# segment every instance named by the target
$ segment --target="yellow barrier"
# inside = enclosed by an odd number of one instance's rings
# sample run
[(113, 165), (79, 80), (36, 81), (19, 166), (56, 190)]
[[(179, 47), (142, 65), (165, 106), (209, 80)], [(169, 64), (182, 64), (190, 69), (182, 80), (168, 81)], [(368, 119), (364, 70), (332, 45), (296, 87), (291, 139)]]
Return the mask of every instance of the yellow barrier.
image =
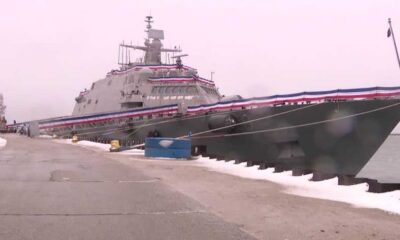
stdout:
[(110, 150), (111, 152), (116, 151), (118, 151), (119, 150), (121, 146), (120, 145), (119, 140), (112, 140), (111, 142), (111, 146)]
[(78, 141), (78, 136), (77, 135), (73, 135), (72, 139), (72, 143), (77, 143)]

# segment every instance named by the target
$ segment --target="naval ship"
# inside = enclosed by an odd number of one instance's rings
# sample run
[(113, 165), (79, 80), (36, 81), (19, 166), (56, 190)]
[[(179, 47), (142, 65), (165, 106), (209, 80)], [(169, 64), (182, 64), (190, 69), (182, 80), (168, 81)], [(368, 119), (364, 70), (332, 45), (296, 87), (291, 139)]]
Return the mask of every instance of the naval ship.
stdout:
[[(183, 58), (189, 56), (179, 48), (163, 48), (164, 31), (152, 28), (153, 19), (149, 15), (145, 21), (147, 25), (145, 31), (147, 35), (143, 47), (124, 43), (120, 44), (118, 60), (120, 67), (107, 73), (104, 78), (95, 82), (75, 98), (76, 103), (71, 116), (42, 120), (38, 123), (42, 133), (65, 137), (76, 135), (81, 139), (103, 142), (118, 140), (125, 146), (142, 147), (146, 137), (191, 138), (193, 153), (220, 159), (231, 160), (278, 169), (290, 169), (299, 174), (313, 172), (315, 176), (355, 176), (370, 159), (400, 120), (400, 87), (375, 87), (352, 89), (339, 89), (315, 92), (305, 92), (244, 99), (240, 95), (222, 96), (213, 80), (201, 77), (196, 69), (183, 64)], [(143, 57), (134, 62), (130, 60), (130, 51), (140, 51), (144, 53)]]

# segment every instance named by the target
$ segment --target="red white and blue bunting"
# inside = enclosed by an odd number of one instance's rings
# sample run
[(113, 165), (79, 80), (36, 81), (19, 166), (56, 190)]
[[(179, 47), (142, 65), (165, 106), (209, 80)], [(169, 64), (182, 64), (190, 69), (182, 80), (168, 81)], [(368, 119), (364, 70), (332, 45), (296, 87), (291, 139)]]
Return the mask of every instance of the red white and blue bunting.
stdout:
[(62, 118), (53, 120), (40, 121), (39, 125), (41, 129), (48, 128), (62, 127), (81, 124), (88, 124), (100, 122), (104, 122), (136, 117), (151, 115), (156, 114), (175, 114), (178, 109), (178, 105), (167, 105), (167, 106), (152, 108), (146, 108), (127, 111), (106, 113), (100, 114), (95, 114), (83, 116), (67, 117)]
[[(361, 100), (381, 98), (392, 97), (400, 97), (400, 87), (372, 87), (370, 88), (346, 89), (340, 89), (327, 91), (305, 92), (290, 94), (244, 99), (205, 105), (193, 106), (188, 107), (187, 112), (190, 114), (200, 114), (204, 112), (213, 111), (235, 109), (246, 107), (247, 108), (262, 106), (272, 106), (288, 104), (303, 103), (316, 103), (329, 100)], [(73, 116), (53, 118), (39, 121), (39, 125), (41, 129), (45, 129), (72, 126), (76, 125), (102, 122), (106, 122), (130, 118), (160, 114), (176, 114), (178, 111), (178, 104), (157, 107), (136, 109), (123, 111), (95, 114), (80, 116)], [(17, 127), (25, 123), (11, 124), (7, 127)]]
[(386, 97), (400, 96), (400, 87), (372, 87), (370, 88), (346, 89), (340, 89), (327, 91), (305, 92), (291, 94), (267, 96), (268, 97), (259, 97), (247, 99), (237, 100), (226, 102), (222, 102), (197, 106), (192, 106), (188, 107), (188, 113), (193, 114), (210, 111), (241, 108), (245, 107), (268, 106), (273, 106), (286, 104), (313, 103), (329, 100), (358, 100), (379, 98)]

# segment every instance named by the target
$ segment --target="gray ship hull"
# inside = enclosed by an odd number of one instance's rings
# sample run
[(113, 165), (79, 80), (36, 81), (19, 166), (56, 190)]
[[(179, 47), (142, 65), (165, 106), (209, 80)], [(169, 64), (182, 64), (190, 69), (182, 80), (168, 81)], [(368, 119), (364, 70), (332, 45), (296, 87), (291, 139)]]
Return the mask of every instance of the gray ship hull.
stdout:
[[(98, 132), (93, 133), (93, 129), (89, 130), (75, 130), (80, 138), (108, 142), (114, 139), (119, 139), (123, 145), (135, 145), (143, 143), (145, 138), (149, 136), (172, 137), (181, 137), (186, 135), (193, 134), (192, 140), (194, 153), (226, 160), (234, 160), (256, 164), (267, 167), (272, 166), (287, 169), (298, 169), (326, 174), (355, 176), (370, 159), (400, 120), (400, 99), (387, 100), (375, 100), (332, 102), (310, 105), (290, 105), (275, 107), (264, 107), (205, 114), (189, 117), (160, 118), (151, 120), (131, 122), (118, 128), (105, 127)], [(227, 126), (223, 129), (213, 131), (213, 122), (218, 116), (223, 118), (228, 116), (243, 124), (232, 127)], [(207, 131), (208, 133), (196, 136), (196, 133)]]

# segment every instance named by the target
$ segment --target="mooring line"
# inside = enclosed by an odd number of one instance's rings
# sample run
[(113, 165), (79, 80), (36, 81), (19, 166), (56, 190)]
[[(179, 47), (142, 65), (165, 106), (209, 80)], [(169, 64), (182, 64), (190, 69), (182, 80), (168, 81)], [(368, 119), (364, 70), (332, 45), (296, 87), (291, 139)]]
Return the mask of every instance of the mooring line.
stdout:
[[(282, 116), (282, 115), (298, 111), (313, 107), (318, 106), (324, 103), (325, 102), (322, 102), (320, 103), (309, 105), (304, 106), (304, 107), (293, 109), (275, 114), (270, 115), (263, 117), (242, 122), (234, 124), (227, 126), (225, 126), (218, 128), (204, 131), (191, 134), (192, 135), (184, 135), (176, 138), (179, 139), (186, 138), (195, 136), (203, 134), (220, 130), (233, 127), (236, 126), (246, 124), (252, 122), (261, 121), (259, 120), (269, 119), (278, 116)], [(144, 144), (138, 144), (131, 147), (130, 148), (130, 149), (143, 147), (146, 144), (142, 143)]]
[[(239, 125), (262, 120), (291, 112), (294, 110), (301, 110), (305, 108), (291, 110), (277, 114), (268, 116), (247, 121), (235, 124), (214, 129), (196, 133), (192, 134), (191, 136), (187, 135), (176, 138), (179, 139), (185, 138), (202, 139), (209, 138), (230, 137), (254, 134), (261, 133), (279, 131), (290, 129), (303, 127), (321, 124), (329, 122), (339, 121), (345, 119), (363, 115), (375, 112), (394, 107), (400, 105), (400, 102), (393, 104), (359, 113), (336, 118), (302, 124), (291, 126), (268, 129), (238, 133), (226, 134), (215, 135), (201, 136), (197, 136), (199, 135), (215, 131), (233, 127)], [(139, 144), (131, 147), (132, 148), (139, 148), (144, 146), (146, 144)], [(323, 103), (319, 103), (314, 105), (308, 106), (306, 107), (316, 106)]]
[(400, 105), (400, 103), (397, 103), (390, 105), (359, 113), (336, 118), (319, 121), (308, 123), (295, 125), (291, 126), (268, 129), (238, 133), (226, 134), (208, 136), (194, 137), (192, 138), (196, 139), (207, 138), (228, 137), (238, 136), (245, 135), (261, 133), (279, 131), (290, 129), (297, 128), (305, 127), (315, 125), (331, 122), (338, 121), (358, 116), (364, 115), (375, 112), (379, 111), (399, 105)]
[(319, 106), (319, 105), (323, 104), (322, 102), (316, 104), (308, 105), (304, 107), (294, 109), (283, 112), (254, 119), (237, 123), (227, 126), (225, 126), (217, 128), (204, 131), (191, 134), (192, 135), (185, 135), (177, 138), (179, 139), (183, 138), (192, 137), (199, 135), (205, 134), (206, 133), (213, 132), (217, 131), (234, 127), (254, 122), (272, 118), (277, 116), (281, 116), (285, 114), (287, 114), (298, 111), (313, 107)]

